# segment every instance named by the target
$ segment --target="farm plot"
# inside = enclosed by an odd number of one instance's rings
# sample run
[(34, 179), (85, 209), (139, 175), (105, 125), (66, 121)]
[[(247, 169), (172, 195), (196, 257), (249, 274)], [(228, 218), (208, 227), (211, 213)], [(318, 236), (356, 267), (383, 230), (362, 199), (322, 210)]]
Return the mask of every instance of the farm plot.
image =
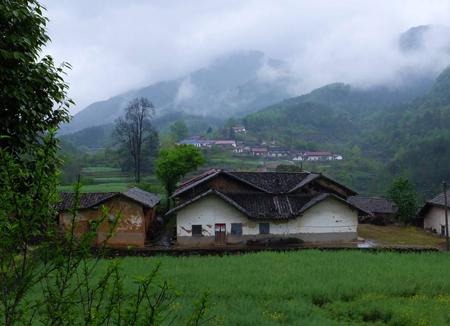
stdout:
[(350, 251), (328, 252), (311, 250), (300, 252), (280, 253), (268, 252), (238, 256), (212, 257), (163, 257), (143, 258), (133, 257), (123, 258), (122, 266), (129, 279), (128, 287), (133, 287), (132, 277), (148, 273), (157, 262), (162, 262), (161, 279), (168, 280), (175, 289), (182, 292), (184, 302), (173, 307), (179, 314), (192, 309), (192, 302), (205, 291), (210, 292), (209, 313), (212, 325), (381, 325), (450, 325), (450, 255), (445, 253), (371, 253)]

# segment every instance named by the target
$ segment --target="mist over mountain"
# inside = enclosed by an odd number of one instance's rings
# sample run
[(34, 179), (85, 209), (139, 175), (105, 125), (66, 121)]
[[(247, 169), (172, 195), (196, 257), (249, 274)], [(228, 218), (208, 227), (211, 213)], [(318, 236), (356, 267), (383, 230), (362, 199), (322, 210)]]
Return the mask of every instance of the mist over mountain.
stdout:
[(104, 101), (96, 102), (90, 105), (75, 115), (70, 123), (62, 127), (61, 133), (71, 133), (89, 127), (111, 123), (122, 114), (125, 107), (130, 100), (137, 96), (148, 98), (156, 107), (156, 118), (179, 112), (204, 117), (225, 118), (236, 115), (243, 115), (291, 96), (293, 80), (287, 73), (287, 66), (284, 62), (266, 57), (263, 53), (256, 51), (238, 53), (218, 59), (210, 66), (191, 73), (179, 79), (164, 81), (139, 89), (127, 92)]
[[(71, 133), (89, 127), (110, 124), (122, 114), (125, 107), (130, 100), (137, 96), (146, 97), (156, 106), (156, 118), (164, 122), (163, 128), (172, 121), (169, 117), (178, 118), (186, 114), (197, 124), (207, 124), (208, 119), (215, 122), (231, 117), (241, 117), (286, 99), (304, 93), (311, 78), (311, 68), (306, 61), (300, 65), (290, 62), (270, 58), (260, 51), (248, 51), (236, 53), (218, 58), (210, 65), (179, 78), (160, 82), (138, 89), (129, 91), (106, 100), (93, 103), (75, 115), (71, 122), (61, 127), (61, 134)], [(387, 58), (384, 72), (380, 74), (372, 67), (372, 78), (370, 71), (366, 71), (363, 79), (356, 78), (350, 84), (353, 89), (366, 90), (363, 107), (373, 107), (403, 103), (423, 94), (428, 90), (436, 77), (450, 62), (450, 27), (438, 25), (424, 25), (411, 28), (398, 36), (391, 50), (393, 54), (379, 53)], [(357, 107), (362, 95), (357, 95), (353, 92), (343, 105), (354, 113), (359, 115)], [(327, 80), (327, 71), (317, 70), (317, 81)], [(329, 95), (319, 91), (311, 93), (320, 101), (320, 97)], [(327, 53), (317, 53), (318, 61)], [(356, 62), (354, 70), (358, 69)]]

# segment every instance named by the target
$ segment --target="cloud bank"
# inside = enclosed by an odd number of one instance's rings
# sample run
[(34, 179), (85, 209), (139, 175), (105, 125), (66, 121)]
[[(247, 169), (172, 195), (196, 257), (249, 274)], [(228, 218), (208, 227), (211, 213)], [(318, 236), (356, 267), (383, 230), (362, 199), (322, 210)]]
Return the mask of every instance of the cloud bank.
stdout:
[[(271, 57), (287, 61), (299, 83), (294, 93), (300, 94), (327, 83), (339, 81), (365, 86), (386, 82), (400, 83), (398, 72), (413, 66), (423, 70), (440, 71), (450, 60), (445, 54), (448, 32), (434, 33), (424, 46), (427, 51), (414, 51), (405, 54), (398, 48), (398, 38), (401, 33), (413, 26), (428, 24), (441, 25), (450, 24), (450, 1), (444, 1), (394, 0), (364, 1), (360, 0), (330, 1), (326, 0), (304, 1), (291, 0), (279, 1), (250, 0), (246, 1), (231, 0), (223, 1), (143, 1), (44, 0), (50, 22), (48, 27), (52, 42), (46, 49), (58, 61), (68, 61), (73, 67), (67, 77), (71, 86), (70, 95), (77, 103), (73, 114), (92, 102), (108, 98), (131, 89), (145, 86), (158, 81), (181, 77), (195, 69), (206, 66), (218, 57), (242, 50), (259, 50)], [(274, 78), (274, 71), (262, 71), (263, 78)], [(180, 96), (188, 96), (192, 90), (187, 83), (186, 92)]]

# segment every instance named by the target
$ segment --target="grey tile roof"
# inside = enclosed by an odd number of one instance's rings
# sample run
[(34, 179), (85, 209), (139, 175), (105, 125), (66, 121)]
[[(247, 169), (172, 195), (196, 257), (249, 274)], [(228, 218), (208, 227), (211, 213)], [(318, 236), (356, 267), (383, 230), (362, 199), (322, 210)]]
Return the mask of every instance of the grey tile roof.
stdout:
[[(440, 206), (444, 206), (445, 204), (445, 197), (444, 192), (443, 192), (439, 194), (432, 199), (428, 201), (427, 202), (427, 203), (434, 204)], [(450, 190), (447, 190), (446, 194), (447, 200), (447, 206), (450, 207)]]
[[(118, 192), (106, 192), (104, 193), (80, 193), (79, 202), (78, 208), (83, 209), (92, 207), (96, 205), (101, 202), (102, 202), (119, 194)], [(61, 200), (56, 206), (57, 210), (65, 210), (69, 209), (74, 208), (75, 204), (75, 193), (67, 192), (60, 193)]]
[[(183, 182), (174, 193), (171, 197), (175, 197), (187, 190), (192, 188), (220, 174), (234, 178), (251, 186), (260, 191), (275, 194), (281, 194), (291, 192), (302, 187), (311, 181), (319, 177), (325, 178), (337, 184), (336, 182), (317, 173), (305, 172), (240, 172), (223, 170), (211, 169), (199, 175), (189, 179)], [(339, 185), (343, 188), (347, 189), (345, 186)], [(351, 193), (355, 193), (353, 191), (349, 190)]]
[(131, 188), (124, 192), (122, 192), (123, 195), (140, 203), (144, 205), (149, 207), (153, 207), (160, 202), (160, 197), (152, 193), (143, 190), (136, 187), (132, 188)]
[[(419, 209), (417, 213), (417, 217), (420, 218), (425, 217), (430, 208), (434, 206), (443, 207), (445, 207), (445, 197), (444, 192), (442, 192), (430, 200), (426, 201), (426, 203)], [(446, 194), (447, 198), (447, 207), (450, 207), (450, 190), (447, 190)]]
[(396, 206), (393, 202), (387, 199), (379, 197), (354, 196), (353, 196), (348, 198), (348, 201), (354, 205), (359, 207), (364, 210), (376, 214), (376, 213), (383, 214), (395, 214), (398, 208)]
[(248, 183), (254, 185), (268, 193), (286, 193), (296, 186), (308, 177), (312, 173), (306, 172), (297, 173), (279, 172), (242, 172), (226, 171), (225, 173)]
[(262, 193), (257, 194), (241, 193), (226, 193), (211, 189), (183, 203), (169, 211), (167, 214), (170, 214), (208, 195), (216, 195), (232, 205), (252, 219), (273, 219), (280, 220), (294, 218), (318, 203), (330, 197), (334, 198), (363, 213), (367, 213), (343, 199), (332, 194), (327, 193), (323, 193), (315, 195), (292, 195), (282, 194), (282, 195)]
[[(140, 189), (135, 187), (123, 192), (109, 192), (101, 193), (99, 192), (83, 193), (80, 194), (78, 209), (83, 209), (90, 208), (98, 205), (113, 197), (121, 195), (126, 197), (139, 203), (147, 207), (153, 207), (159, 203), (160, 199), (157, 195)], [(62, 192), (60, 193), (61, 201), (56, 205), (56, 209), (60, 211), (70, 209), (74, 207), (75, 203), (75, 193)]]
[(265, 193), (257, 194), (243, 194), (229, 193), (224, 195), (231, 199), (240, 206), (246, 209), (247, 213), (254, 218), (286, 219), (291, 218), (298, 215), (304, 205), (310, 201), (315, 196), (311, 195), (302, 195), (298, 196), (263, 194)]

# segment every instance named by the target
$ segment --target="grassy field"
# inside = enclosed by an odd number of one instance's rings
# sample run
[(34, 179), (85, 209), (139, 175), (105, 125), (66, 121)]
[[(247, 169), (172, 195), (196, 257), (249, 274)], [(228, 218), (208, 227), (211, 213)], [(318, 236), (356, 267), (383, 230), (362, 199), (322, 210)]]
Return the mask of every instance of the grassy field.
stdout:
[(210, 324), (217, 325), (382, 325), (450, 325), (450, 256), (445, 253), (372, 253), (352, 251), (326, 252), (309, 250), (300, 252), (280, 253), (268, 252), (236, 256), (215, 257), (186, 257), (124, 258), (122, 265), (130, 280), (128, 286), (132, 288), (131, 276), (147, 274), (158, 261), (162, 263), (161, 278), (169, 281), (175, 289), (182, 292), (184, 302), (175, 306), (179, 313), (192, 309), (192, 302), (205, 291), (210, 291), (209, 316), (214, 318)]
[[(83, 185), (81, 189), (81, 192), (118, 192), (127, 190), (130, 187), (128, 183), (122, 182), (118, 182), (120, 183), (103, 183), (93, 184)], [(73, 190), (73, 185), (64, 185), (58, 187), (58, 190), (64, 192), (72, 192)]]
[(445, 239), (438, 237), (427, 232), (422, 229), (411, 226), (403, 227), (405, 226), (396, 226), (392, 225), (386, 226), (379, 226), (367, 224), (359, 224), (358, 229), (358, 235), (366, 240), (370, 240), (375, 241), (377, 245), (388, 246), (426, 246), (439, 247), (443, 245), (445, 241)]

